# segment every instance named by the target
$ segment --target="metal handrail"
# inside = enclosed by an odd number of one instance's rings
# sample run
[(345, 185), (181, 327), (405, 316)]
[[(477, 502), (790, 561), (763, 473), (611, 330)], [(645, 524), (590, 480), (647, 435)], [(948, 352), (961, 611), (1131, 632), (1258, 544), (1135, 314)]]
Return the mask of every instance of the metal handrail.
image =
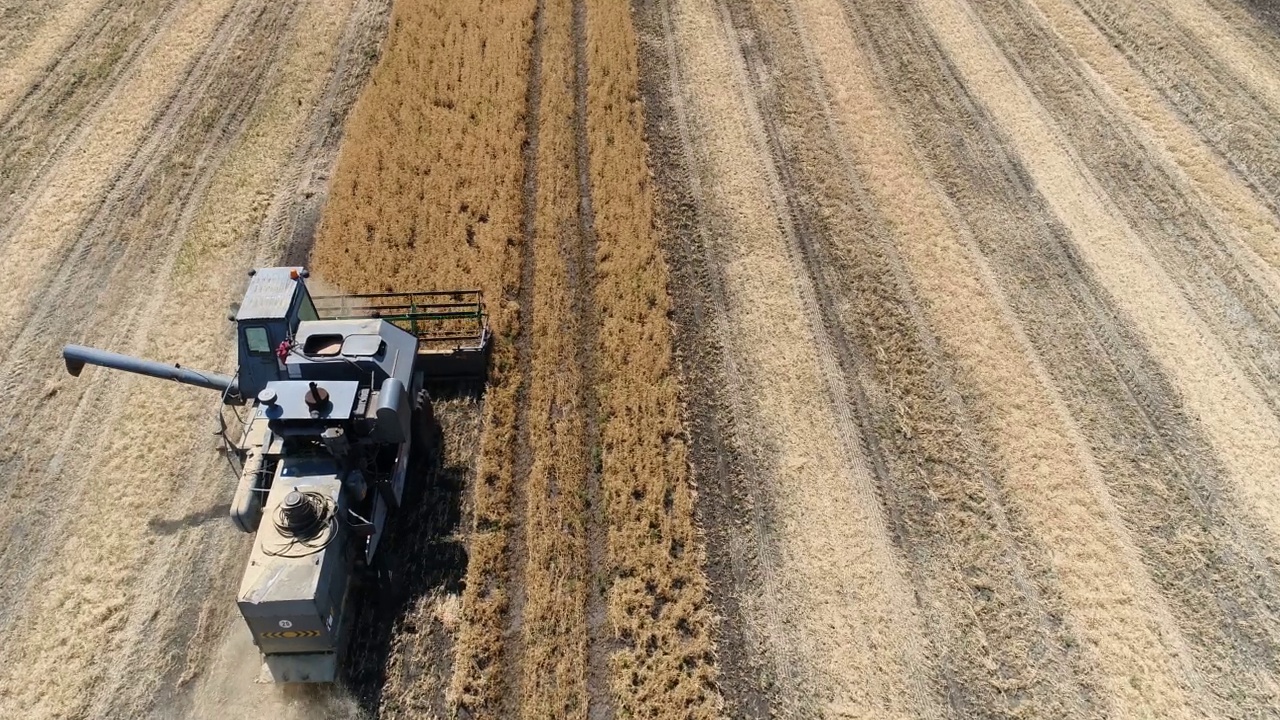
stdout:
[[(488, 336), (487, 315), (480, 290), (461, 291), (432, 291), (401, 293), (394, 292), (345, 295), (313, 296), (312, 301), (321, 319), (340, 320), (375, 318), (398, 324), (425, 341), (437, 342), (472, 341), (478, 349), (486, 345)], [(434, 323), (444, 325), (435, 330), (422, 326)], [(464, 323), (472, 329), (459, 330), (458, 323)], [(448, 302), (431, 301), (447, 297), (454, 301)], [(459, 302), (458, 298), (474, 298)]]

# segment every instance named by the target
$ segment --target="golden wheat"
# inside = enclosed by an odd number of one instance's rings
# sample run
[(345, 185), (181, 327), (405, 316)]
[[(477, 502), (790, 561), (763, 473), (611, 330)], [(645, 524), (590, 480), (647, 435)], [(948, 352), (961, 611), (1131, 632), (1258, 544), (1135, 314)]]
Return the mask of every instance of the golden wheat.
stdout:
[(643, 117), (638, 95), (637, 40), (627, 4), (588, 0), (588, 130), (598, 243), (598, 299), (600, 323), (603, 488), (609, 522), (609, 557), (615, 579), (609, 593), (609, 619), (624, 648), (611, 658), (612, 680), (622, 716), (686, 718), (715, 717), (721, 704), (714, 687), (716, 677), (701, 542), (694, 524), (693, 505), (672, 360), (672, 332), (668, 318), (667, 274), (653, 220), (654, 201), (643, 136)]
[(533, 2), (516, 4), (395, 3), (383, 53), (346, 126), (343, 146), (311, 259), (318, 273), (352, 291), (478, 287), (485, 292), (495, 337), (484, 415), (481, 457), (470, 499), (473, 515), (461, 621), (456, 642), (456, 663), (449, 693), (454, 704), (470, 708), (493, 706), (502, 690), (497, 676), (507, 602), (505, 553), (510, 515), (518, 376), (513, 343), (519, 324), (516, 301), (519, 289), (523, 116)]
[(590, 331), (575, 313), (574, 298), (580, 282), (571, 269), (580, 244), (573, 116), (573, 75), (572, 0), (544, 0), (540, 67), (533, 261), (534, 269), (532, 361), (528, 413), (531, 457), (525, 507), (524, 558), (513, 558), (523, 564), (522, 651), (519, 665), (521, 712), (524, 718), (586, 718), (586, 596), (588, 589), (584, 499), (588, 457), (584, 442), (585, 420), (578, 401), (584, 380), (581, 359), (576, 352), (580, 334)]
[[(532, 238), (521, 238), (521, 179), (525, 90), (532, 67), (533, 2), (512, 10), (482, 5), (464, 12), (446, 3), (396, 4), (382, 59), (351, 117), (312, 259), (318, 273), (352, 291), (480, 286), (491, 300), (496, 344), (485, 410), (480, 466), (472, 497), (474, 520), (450, 701), (477, 716), (497, 717), (516, 703), (525, 717), (586, 716), (587, 598), (596, 582), (607, 589), (609, 622), (622, 648), (611, 657), (611, 685), (620, 713), (701, 718), (716, 713), (709, 613), (677, 404), (664, 269), (655, 230), (637, 93), (636, 40), (625, 6), (588, 3), (588, 139), (598, 241), (596, 278), (583, 277), (575, 166), (573, 6), (569, 0), (550, 0), (543, 8), (540, 67)], [(592, 578), (587, 543), (589, 465), (594, 451), (599, 455), (609, 542), (604, 577)], [(587, 448), (587, 359), (579, 356), (583, 332), (597, 339), (601, 448)], [(516, 343), (521, 323), (530, 323), (530, 378), (521, 378)], [(594, 282), (596, 327), (588, 327), (575, 297)], [(517, 451), (528, 447), (527, 485), (516, 490)], [(533, 288), (520, 288), (522, 254), (534, 267)], [(519, 317), (523, 289), (532, 317)]]

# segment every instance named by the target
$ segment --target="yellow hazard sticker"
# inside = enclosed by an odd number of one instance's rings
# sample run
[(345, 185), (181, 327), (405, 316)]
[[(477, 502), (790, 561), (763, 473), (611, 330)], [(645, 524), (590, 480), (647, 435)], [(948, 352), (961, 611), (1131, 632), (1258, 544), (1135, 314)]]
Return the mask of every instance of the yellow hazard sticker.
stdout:
[(285, 631), (274, 631), (261, 633), (261, 637), (273, 639), (284, 639), (307, 638), (318, 637), (322, 634), (320, 630), (289, 630)]

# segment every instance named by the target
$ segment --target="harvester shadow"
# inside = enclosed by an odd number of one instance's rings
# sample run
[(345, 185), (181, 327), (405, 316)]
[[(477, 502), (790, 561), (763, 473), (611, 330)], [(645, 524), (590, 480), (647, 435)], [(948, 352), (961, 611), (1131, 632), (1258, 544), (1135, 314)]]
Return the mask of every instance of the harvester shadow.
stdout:
[[(445, 463), (443, 436), (437, 424), (425, 458), (417, 456), (410, 477), (420, 482), (410, 484), (402, 512), (396, 519), (379, 552), (378, 579), (363, 586), (356, 598), (356, 613), (344, 682), (368, 718), (379, 717), (388, 683), (398, 685), (392, 673), (406, 680), (421, 674), (438, 674), (450, 661), (450, 644), (435, 612), (431, 612), (433, 600), (460, 594), (468, 560), (463, 540), (458, 533), (466, 484), (472, 470), (469, 466)], [(479, 400), (479, 393), (465, 392), (460, 397)], [(398, 647), (407, 643), (413, 646), (410, 652)], [(459, 397), (457, 389), (448, 394)]]
[(230, 507), (229, 503), (222, 503), (197, 511), (193, 511), (177, 518), (153, 517), (147, 521), (148, 528), (154, 533), (162, 535), (172, 535), (185, 529), (199, 526), (217, 520), (228, 518)]

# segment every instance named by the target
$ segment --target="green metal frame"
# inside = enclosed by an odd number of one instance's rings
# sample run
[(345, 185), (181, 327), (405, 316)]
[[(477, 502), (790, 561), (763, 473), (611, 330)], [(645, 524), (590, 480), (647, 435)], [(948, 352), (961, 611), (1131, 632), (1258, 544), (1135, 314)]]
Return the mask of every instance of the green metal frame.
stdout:
[(452, 341), (472, 341), (474, 349), (482, 349), (487, 345), (489, 337), (487, 315), (480, 290), (461, 291), (437, 291), (402, 293), (379, 293), (312, 297), (318, 316), (322, 319), (335, 320), (377, 318), (391, 322), (424, 340), (437, 342)]

